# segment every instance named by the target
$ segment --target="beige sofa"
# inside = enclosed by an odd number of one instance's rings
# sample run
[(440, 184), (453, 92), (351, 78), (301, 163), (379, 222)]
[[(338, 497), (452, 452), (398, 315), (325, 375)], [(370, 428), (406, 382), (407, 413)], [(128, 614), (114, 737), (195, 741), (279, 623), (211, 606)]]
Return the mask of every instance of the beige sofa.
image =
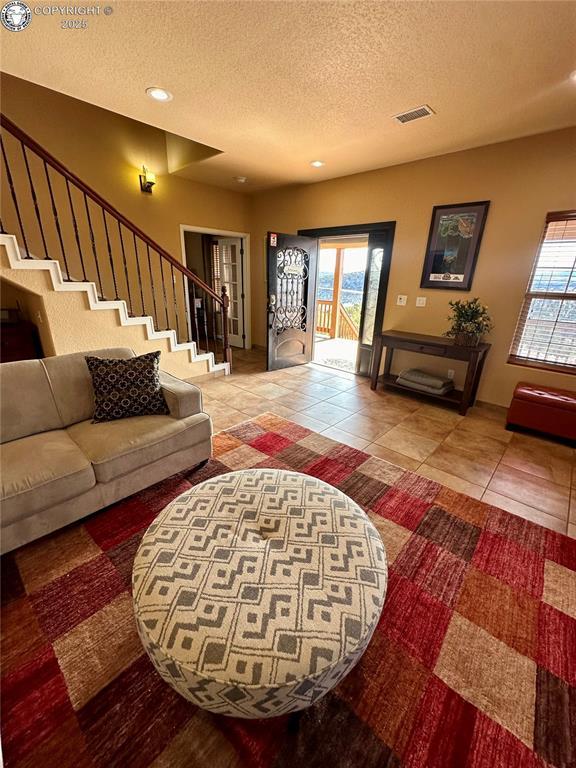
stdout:
[(210, 458), (212, 428), (209, 416), (202, 412), (201, 392), (198, 388), (163, 372), (160, 377), (170, 415), (139, 416), (110, 422), (93, 424), (94, 397), (91, 378), (84, 358), (86, 354), (110, 358), (127, 358), (135, 355), (131, 349), (115, 348), (4, 364), (0, 365), (0, 400), (1, 534), (0, 549), (4, 553), (75, 521), (186, 468), (192, 468)]

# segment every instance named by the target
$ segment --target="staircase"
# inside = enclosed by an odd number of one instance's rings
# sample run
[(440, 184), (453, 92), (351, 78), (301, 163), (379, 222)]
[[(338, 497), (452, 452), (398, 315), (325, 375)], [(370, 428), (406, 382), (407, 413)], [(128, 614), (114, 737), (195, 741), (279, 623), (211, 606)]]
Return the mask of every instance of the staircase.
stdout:
[[(0, 114), (3, 190), (0, 223), (0, 244), (5, 247), (6, 257), (2, 272), (13, 271), (13, 281), (35, 292), (25, 281), (48, 277), (54, 292), (81, 295), (93, 311), (111, 311), (117, 316), (117, 325), (126, 328), (139, 326), (145, 338), (152, 343), (163, 340), (168, 353), (179, 353), (179, 360), (185, 355), (191, 364), (204, 363), (191, 366), (190, 376), (206, 373), (231, 373), (231, 351), (228, 339), (228, 294), (224, 285), (220, 295), (160, 246), (5, 116)], [(183, 376), (181, 361), (178, 373)]]

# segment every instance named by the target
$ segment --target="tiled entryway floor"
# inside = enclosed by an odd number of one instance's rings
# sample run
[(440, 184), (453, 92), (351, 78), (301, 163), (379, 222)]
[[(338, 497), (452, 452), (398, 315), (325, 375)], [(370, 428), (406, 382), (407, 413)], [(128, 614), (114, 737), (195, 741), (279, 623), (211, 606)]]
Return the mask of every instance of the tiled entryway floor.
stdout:
[(359, 341), (339, 338), (316, 338), (314, 349), (314, 362), (329, 367), (353, 373), (356, 369), (356, 362), (358, 346)]
[(507, 431), (505, 427), (505, 408), (479, 403), (463, 418), (453, 410), (411, 397), (382, 390), (371, 391), (368, 378), (316, 365), (307, 365), (266, 373), (262, 351), (251, 350), (234, 352), (234, 374), (200, 383), (205, 410), (212, 416), (215, 432), (267, 411), (281, 415), (333, 439), (360, 449), (436, 481), (444, 485), (576, 538), (576, 453), (572, 448), (546, 439)]

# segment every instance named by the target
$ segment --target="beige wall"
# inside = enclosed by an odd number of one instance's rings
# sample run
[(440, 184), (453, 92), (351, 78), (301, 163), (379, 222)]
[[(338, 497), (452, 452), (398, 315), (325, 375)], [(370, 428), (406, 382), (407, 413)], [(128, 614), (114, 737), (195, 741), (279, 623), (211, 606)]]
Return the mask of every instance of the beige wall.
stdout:
[[(167, 174), (165, 132), (19, 79), (3, 74), (1, 81), (2, 111), (22, 129), (29, 134), (175, 257), (181, 258), (180, 224), (185, 224), (238, 231), (248, 231), (249, 200), (245, 195)], [(140, 192), (138, 176), (143, 163), (157, 174), (157, 183), (151, 195)]]
[[(515, 384), (521, 379), (576, 389), (575, 377), (508, 365), (506, 361), (510, 343), (547, 212), (576, 208), (576, 128), (559, 131), (306, 186), (290, 187), (259, 194), (253, 199), (253, 337), (256, 344), (266, 344), (266, 315), (265, 237), (267, 230), (289, 233), (304, 228), (393, 220), (397, 222), (384, 327), (439, 335), (447, 328), (448, 300), (478, 296), (489, 306), (496, 327), (489, 339), (492, 344), (479, 395), (485, 401), (507, 405)], [(421, 273), (433, 205), (485, 200), (491, 203), (471, 292), (419, 289)], [(417, 363), (445, 373), (448, 367), (456, 369), (459, 380), (463, 375), (458, 365), (420, 357)], [(399, 307), (395, 304), (396, 294), (408, 294), (408, 306)], [(428, 297), (426, 308), (415, 308), (416, 295)]]
[[(1, 86), (3, 112), (80, 178), (178, 260), (182, 261), (180, 224), (244, 231), (248, 229), (249, 202), (246, 195), (210, 186), (168, 174), (165, 132), (55, 92), (3, 74)], [(143, 242), (136, 245), (131, 234), (124, 229), (122, 245), (114, 220), (108, 219), (109, 236), (115, 264), (115, 281), (111, 268), (101, 210), (94, 203), (89, 206), (99, 266), (97, 270), (82, 194), (72, 187), (72, 198), (79, 230), (83, 262), (79, 258), (66, 187), (61, 178), (52, 172), (52, 187), (58, 210), (70, 275), (76, 280), (86, 277), (102, 287), (102, 294), (108, 298), (119, 297), (129, 301), (134, 315), (154, 314), (154, 298), (158, 309), (156, 328), (171, 328), (179, 332), (179, 341), (187, 341), (183, 277), (153, 252), (149, 263)], [(6, 145), (12, 173), (17, 191), (29, 250), (34, 256), (43, 258), (45, 252), (30, 192), (27, 172), (18, 142), (7, 134)], [(29, 160), (49, 255), (60, 260), (61, 250), (54, 221), (48, 187), (41, 161), (29, 152)], [(2, 218), (6, 231), (21, 237), (5, 174), (2, 175)], [(138, 177), (143, 164), (156, 173), (157, 181), (152, 194), (141, 193)], [(122, 258), (122, 247), (126, 258), (126, 270)]]

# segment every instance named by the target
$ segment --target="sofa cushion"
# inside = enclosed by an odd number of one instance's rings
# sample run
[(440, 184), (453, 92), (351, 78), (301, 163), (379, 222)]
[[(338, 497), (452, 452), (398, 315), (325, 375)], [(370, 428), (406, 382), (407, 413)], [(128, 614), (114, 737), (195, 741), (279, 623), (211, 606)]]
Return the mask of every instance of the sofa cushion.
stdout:
[(175, 419), (169, 416), (138, 416), (128, 419), (97, 423), (86, 421), (70, 426), (66, 431), (93, 464), (95, 474), (98, 482), (107, 482), (126, 474), (137, 468), (167, 456), (175, 452), (210, 439), (211, 433), (211, 424), (209, 416), (205, 412), (181, 419)]
[(63, 427), (46, 372), (40, 360), (26, 360), (0, 364), (0, 422), (2, 443), (46, 431), (59, 429)]
[(148, 415), (168, 415), (169, 409), (161, 389), (159, 369), (160, 350), (128, 359), (105, 359), (88, 355), (85, 359), (92, 378), (95, 402), (95, 406), (93, 418), (94, 422), (112, 421), (129, 417)]
[(96, 484), (95, 474), (88, 459), (64, 430), (55, 430), (29, 436), (4, 444), (1, 449), (2, 457), (2, 524), (5, 526), (85, 492)]
[(169, 408), (170, 415), (175, 418), (182, 418), (199, 413), (203, 410), (202, 403), (202, 395), (201, 391), (197, 386), (185, 381), (179, 379), (164, 371), (160, 371), (160, 380), (163, 394)]
[(86, 355), (91, 355), (103, 358), (117, 358), (126, 359), (134, 356), (134, 352), (129, 348), (111, 348), (56, 356), (43, 359), (42, 362), (47, 372), (61, 418), (64, 427), (93, 417), (94, 409), (94, 396), (92, 384), (92, 379), (85, 360)]

